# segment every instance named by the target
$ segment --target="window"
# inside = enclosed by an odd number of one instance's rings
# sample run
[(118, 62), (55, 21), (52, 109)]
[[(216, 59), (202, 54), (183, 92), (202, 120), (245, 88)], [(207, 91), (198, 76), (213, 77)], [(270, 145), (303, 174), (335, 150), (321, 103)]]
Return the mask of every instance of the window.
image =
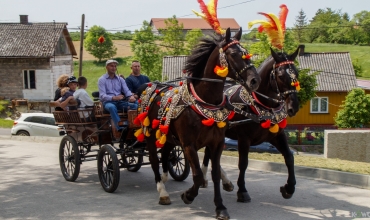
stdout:
[(44, 124), (44, 118), (40, 116), (30, 116), (32, 117), (28, 117), (23, 121), (31, 122), (35, 123)]
[(36, 83), (35, 74), (35, 70), (25, 70), (23, 71), (24, 79), (24, 88), (27, 89), (36, 89)]
[(311, 98), (310, 105), (310, 112), (313, 113), (328, 113), (328, 97), (317, 97), (312, 99)]
[(45, 124), (51, 125), (55, 125), (53, 126), (57, 125), (55, 123), (55, 119), (54, 118), (46, 117), (45, 118)]

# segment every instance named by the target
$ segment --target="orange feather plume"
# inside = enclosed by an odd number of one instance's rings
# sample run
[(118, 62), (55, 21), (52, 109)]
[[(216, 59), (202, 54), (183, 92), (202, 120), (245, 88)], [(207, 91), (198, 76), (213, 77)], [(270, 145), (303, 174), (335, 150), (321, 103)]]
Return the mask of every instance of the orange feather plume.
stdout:
[(209, 25), (218, 33), (220, 34), (224, 34), (225, 32), (225, 30), (221, 28), (220, 23), (217, 17), (217, 6), (218, 0), (210, 0), (208, 4), (206, 5), (203, 0), (198, 0), (199, 5), (200, 3), (200, 8), (202, 12), (202, 13), (197, 12), (193, 10), (192, 10), (197, 16), (201, 17), (205, 20), (206, 20)]
[(266, 17), (268, 21), (262, 20), (258, 20), (252, 21), (248, 23), (248, 28), (250, 28), (254, 25), (256, 24), (260, 24), (260, 27), (258, 28), (259, 32), (260, 32), (264, 31), (267, 35), (270, 41), (271, 45), (281, 50), (284, 46), (284, 41), (286, 28), (285, 23), (287, 17), (288, 11), (288, 9), (286, 5), (282, 4), (280, 7), (281, 9), (279, 14), (279, 18), (275, 15), (271, 13), (265, 13), (261, 12), (257, 13), (260, 14)]

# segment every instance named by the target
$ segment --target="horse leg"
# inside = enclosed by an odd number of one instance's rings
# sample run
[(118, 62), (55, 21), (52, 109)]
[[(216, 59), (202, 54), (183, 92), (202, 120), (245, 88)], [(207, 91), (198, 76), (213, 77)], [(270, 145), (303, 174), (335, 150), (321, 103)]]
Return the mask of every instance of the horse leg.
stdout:
[(191, 204), (197, 195), (200, 187), (204, 181), (203, 179), (203, 175), (202, 171), (200, 167), (199, 160), (197, 153), (197, 152), (193, 146), (185, 146), (184, 150), (185, 156), (188, 160), (192, 170), (193, 176), (193, 186), (186, 191), (181, 195), (181, 199), (183, 200), (185, 204)]
[(284, 184), (286, 185), (280, 187), (280, 191), (284, 199), (290, 199), (295, 191), (295, 187), (296, 183), (294, 168), (294, 157), (288, 145), (288, 143), (284, 132), (282, 132), (276, 136), (276, 139), (271, 142), (282, 154), (284, 157), (285, 163), (287, 167), (288, 171), (288, 177), (287, 184)]
[(219, 219), (229, 219), (230, 217), (227, 211), (227, 208), (223, 205), (223, 201), (221, 195), (220, 184), (221, 172), (220, 159), (222, 152), (224, 144), (223, 140), (221, 142), (217, 147), (217, 148), (210, 149), (211, 155), (212, 171), (211, 171), (213, 183), (214, 183), (214, 201), (216, 208), (216, 218)]
[(239, 159), (238, 163), (239, 171), (239, 175), (237, 183), (238, 187), (237, 196), (237, 202), (241, 202), (246, 203), (251, 201), (251, 198), (245, 186), (245, 174), (248, 164), (248, 157), (250, 145), (250, 143), (247, 139), (238, 137), (238, 145)]
[(168, 144), (165, 148), (162, 148), (161, 159), (162, 163), (163, 175), (162, 173), (161, 178), (163, 182), (163, 183), (167, 182), (168, 178), (168, 162), (169, 156), (171, 152), (175, 146), (176, 145), (172, 145)]
[(163, 205), (167, 205), (171, 204), (171, 201), (169, 195), (166, 190), (165, 187), (164, 182), (161, 178), (161, 176), (159, 170), (159, 159), (157, 153), (157, 149), (153, 141), (147, 141), (147, 146), (149, 153), (149, 158), (151, 165), (153, 171), (155, 176), (155, 181), (157, 186), (157, 190), (159, 193), (159, 204)]
[(203, 184), (199, 187), (203, 188), (207, 188), (208, 186), (208, 181), (207, 176), (208, 168), (210, 157), (210, 153), (209, 148), (205, 147), (204, 156), (202, 166), (203, 180), (204, 178)]

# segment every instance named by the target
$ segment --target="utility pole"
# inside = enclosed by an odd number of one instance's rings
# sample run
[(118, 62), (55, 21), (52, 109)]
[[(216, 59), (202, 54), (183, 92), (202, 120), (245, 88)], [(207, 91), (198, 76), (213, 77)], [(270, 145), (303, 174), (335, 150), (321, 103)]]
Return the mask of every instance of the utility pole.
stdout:
[(83, 13), (82, 15), (80, 36), (80, 46), (79, 63), (79, 76), (82, 76), (82, 69), (83, 53), (83, 49), (84, 33), (84, 24), (85, 16)]

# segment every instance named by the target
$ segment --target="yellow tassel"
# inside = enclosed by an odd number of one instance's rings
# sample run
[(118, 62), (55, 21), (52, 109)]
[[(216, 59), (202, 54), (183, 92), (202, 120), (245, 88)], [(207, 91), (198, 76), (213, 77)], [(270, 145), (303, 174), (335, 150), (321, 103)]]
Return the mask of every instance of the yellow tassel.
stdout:
[(222, 77), (226, 77), (228, 74), (228, 69), (226, 66), (224, 69), (220, 69), (215, 73), (219, 76)]
[(144, 120), (143, 125), (145, 126), (149, 126), (150, 125), (150, 121), (148, 115)]
[(150, 98), (150, 102), (151, 102), (155, 99), (152, 98)]
[(272, 133), (277, 133), (279, 131), (279, 127), (278, 124), (275, 124), (275, 125), (269, 128), (269, 131)]
[(137, 137), (142, 133), (142, 129), (141, 128), (137, 130), (134, 134), (135, 137)]
[(300, 91), (301, 87), (298, 85), (296, 88), (297, 91)]
[(142, 94), (145, 95), (148, 93), (145, 91), (143, 91)]
[(225, 127), (226, 123), (227, 122), (220, 121), (222, 122), (218, 122), (217, 125), (220, 129), (221, 128)]
[(176, 88), (174, 91), (175, 94), (178, 94), (178, 90)]
[(162, 135), (159, 142), (161, 143), (159, 144), (164, 144), (166, 141), (166, 135), (164, 135), (166, 134)]
[(150, 135), (149, 129), (147, 129), (145, 135), (147, 137), (151, 136)]
[(159, 128), (156, 132), (156, 139), (162, 138), (161, 137), (162, 134)]
[(159, 95), (162, 97), (165, 95), (163, 92)]
[(294, 86), (296, 84), (293, 82), (291, 82), (291, 86)]
[(169, 111), (169, 108), (164, 109), (167, 111)]
[(141, 112), (141, 108), (138, 108), (138, 112)]

